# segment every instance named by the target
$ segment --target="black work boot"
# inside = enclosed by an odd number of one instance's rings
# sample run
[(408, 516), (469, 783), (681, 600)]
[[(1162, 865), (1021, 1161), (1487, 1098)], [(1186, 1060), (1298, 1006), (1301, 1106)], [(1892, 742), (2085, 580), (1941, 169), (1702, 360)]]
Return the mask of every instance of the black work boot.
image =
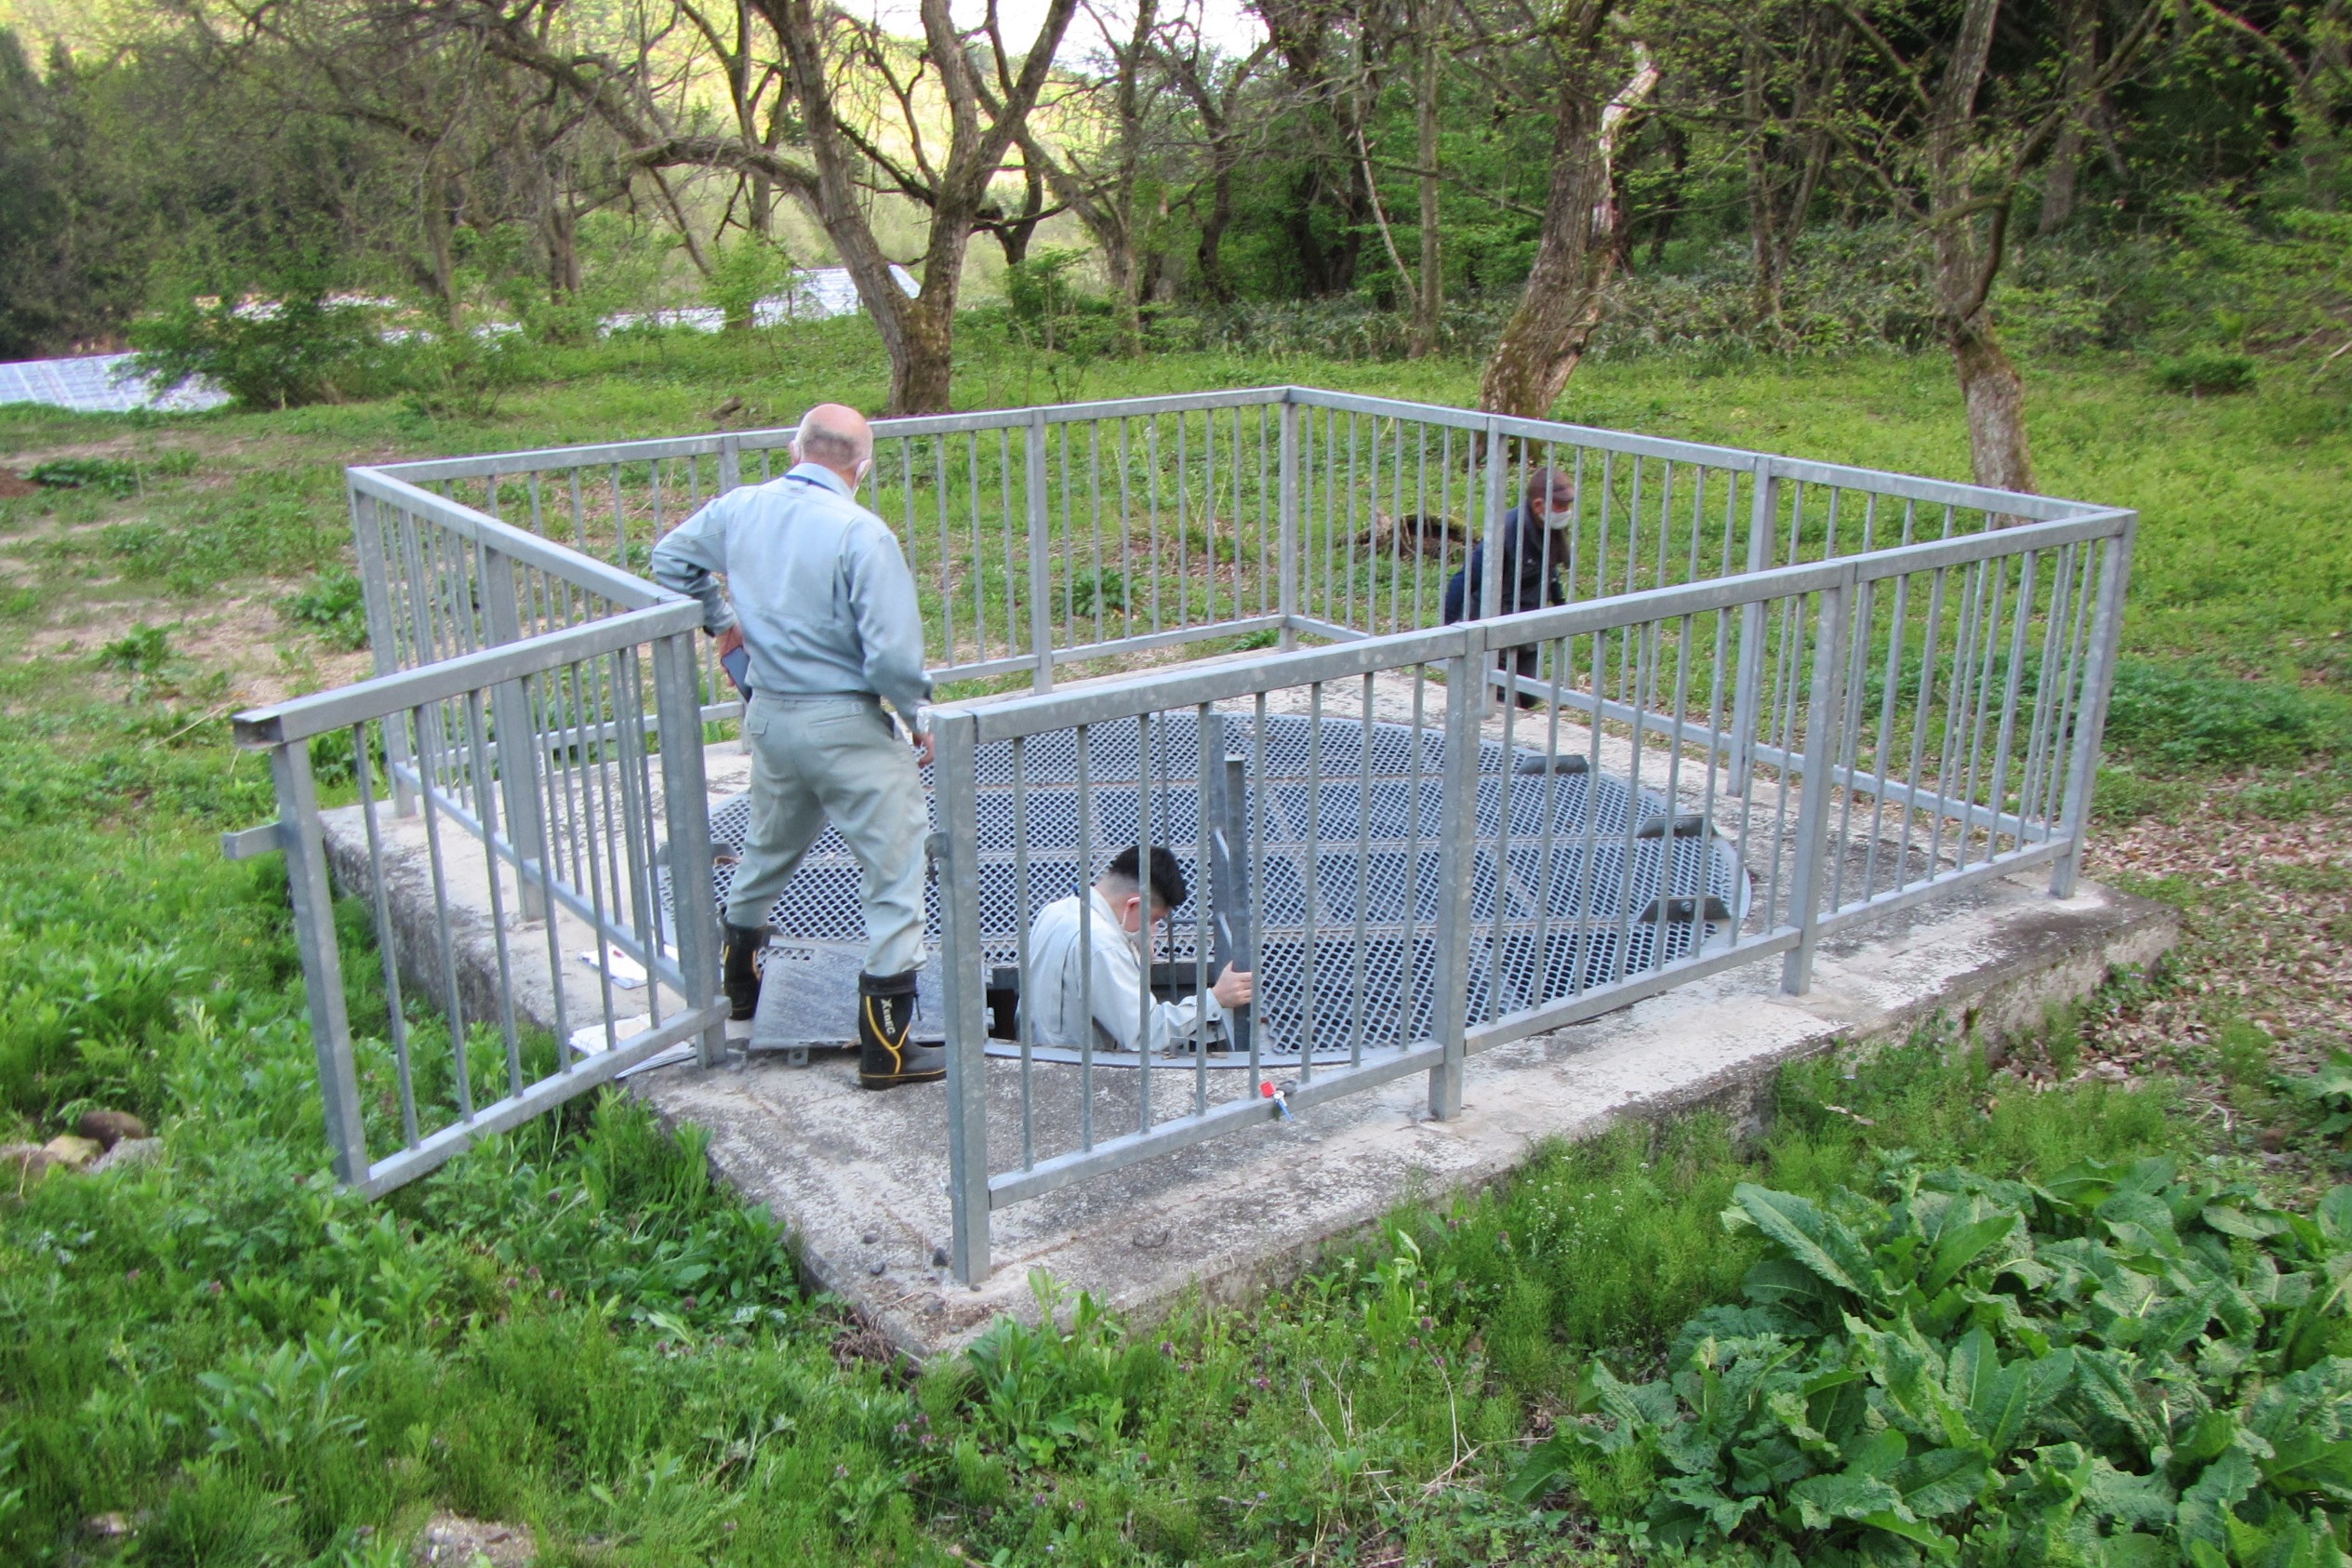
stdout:
[(918, 969), (885, 977), (860, 973), (858, 1034), (860, 1046), (859, 1086), (875, 1090), (943, 1079), (946, 1070), (945, 1051), (941, 1046), (916, 1043), (910, 1038), (917, 1004)]
[(723, 963), (723, 988), (731, 1006), (726, 1038), (736, 1043), (748, 1042), (760, 998), (762, 978), (759, 959), (766, 934), (765, 927), (745, 927), (724, 924)]

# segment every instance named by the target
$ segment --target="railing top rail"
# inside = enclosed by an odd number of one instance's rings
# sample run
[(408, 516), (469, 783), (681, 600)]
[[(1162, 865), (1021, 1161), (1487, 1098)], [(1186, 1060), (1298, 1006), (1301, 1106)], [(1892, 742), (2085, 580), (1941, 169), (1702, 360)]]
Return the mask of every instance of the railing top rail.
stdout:
[(1476, 433), (1490, 432), (1526, 440), (1551, 441), (1676, 461), (1761, 472), (1768, 476), (1845, 487), (2044, 521), (2063, 520), (2098, 510), (2093, 504), (1706, 444), (1649, 436), (1563, 422), (1490, 414), (1406, 401), (1304, 388), (1288, 388), (1287, 402), (1441, 425)]
[[(685, 437), (668, 437), (408, 461), (377, 466), (377, 472), (417, 481), (475, 478), (721, 454), (731, 444), (737, 451), (772, 450), (788, 445), (796, 434), (796, 424)], [(1036, 421), (1051, 425), (1290, 402), (1294, 389), (1276, 386), (1201, 393), (1176, 394), (873, 419), (873, 434), (884, 440), (998, 429), (1017, 429)]]
[[(725, 435), (712, 433), (682, 437), (663, 437), (438, 458), (428, 458), (377, 465), (374, 472), (413, 482), (525, 474), (533, 471), (599, 467), (618, 463), (696, 456), (715, 456), (723, 450)], [(749, 445), (751, 432), (741, 432), (737, 445)]]
[(341, 687), (240, 712), (233, 720), (236, 743), (249, 750), (294, 742), (536, 674), (700, 627), (702, 608), (692, 601), (678, 597), (655, 605), (498, 645)]
[(684, 601), (680, 597), (615, 565), (492, 517), (473, 508), (441, 497), (377, 468), (354, 467), (346, 471), (352, 489), (428, 518), (471, 540), (489, 546), (518, 563), (542, 569), (633, 610)]
[[(1296, 386), (1269, 386), (1203, 393), (1173, 394), (876, 419), (875, 435), (884, 439), (1069, 423), (1286, 403), (1585, 447), (1756, 473), (2040, 521), (2062, 520), (2101, 510), (2089, 503), (1737, 448), (1416, 402)], [(469, 478), (718, 455), (726, 450), (771, 450), (790, 445), (797, 427), (789, 425), (731, 432), (596, 444), (377, 465), (376, 472), (413, 482)]]
[(1361, 675), (1718, 610), (2115, 536), (2129, 530), (2137, 514), (2125, 510), (2037, 524), (1681, 586), (1655, 589), (1492, 619), (1368, 638), (1330, 647), (1274, 654), (1244, 662), (1188, 665), (1059, 692), (980, 698), (940, 706), (936, 716), (976, 724), (975, 739), (984, 743), (1131, 718), (1180, 706), (1242, 698), (1282, 688)]

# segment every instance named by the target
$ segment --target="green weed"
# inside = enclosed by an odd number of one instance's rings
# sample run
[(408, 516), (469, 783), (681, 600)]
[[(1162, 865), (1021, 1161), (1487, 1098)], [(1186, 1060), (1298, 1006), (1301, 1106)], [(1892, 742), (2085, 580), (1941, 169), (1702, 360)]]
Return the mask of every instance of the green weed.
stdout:
[(321, 573), (306, 589), (282, 601), (281, 609), (288, 619), (319, 631), (332, 646), (354, 651), (368, 644), (363, 586), (356, 573), (337, 569)]
[(2252, 390), (2256, 380), (2257, 363), (2248, 355), (2207, 351), (2194, 351), (2178, 356), (2158, 361), (2150, 367), (2150, 381), (2159, 389), (2169, 392), (2195, 396), (2238, 393)]
[(35, 465), (25, 472), (31, 482), (53, 488), (70, 489), (89, 488), (118, 498), (132, 496), (140, 488), (139, 470), (133, 463), (107, 458), (60, 458)]
[(1795, 1550), (1827, 1561), (2332, 1561), (2338, 1552), (2329, 1510), (2352, 1502), (2352, 1363), (2340, 1264), (2352, 1251), (2352, 1188), (2337, 1188), (2310, 1216), (2272, 1208), (2254, 1189), (2182, 1176), (2173, 1160), (2083, 1163), (2030, 1184), (1891, 1161), (1870, 1197), (1840, 1188), (1822, 1202), (1743, 1182), (1721, 1216), (1728, 1232), (1762, 1239), (1739, 1305), (1710, 1308), (1681, 1328), (1659, 1382), (1626, 1383), (1594, 1362), (1578, 1418), (1532, 1454), (1511, 1488), (1530, 1501), (1590, 1467), (1651, 1542), (1730, 1561), (1783, 1561)]
[(2302, 690), (2277, 683), (2252, 682), (2164, 667), (2141, 659), (2125, 659), (2118, 667), (2108, 715), (2106, 739), (2112, 749), (2177, 767), (2219, 764), (2255, 766), (2292, 763), (2331, 742), (2330, 711)]

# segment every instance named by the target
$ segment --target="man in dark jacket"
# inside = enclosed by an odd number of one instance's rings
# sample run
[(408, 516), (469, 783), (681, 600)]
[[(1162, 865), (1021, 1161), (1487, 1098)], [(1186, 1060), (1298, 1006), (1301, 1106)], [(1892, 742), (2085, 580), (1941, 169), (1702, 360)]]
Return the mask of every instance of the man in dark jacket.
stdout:
[[(1566, 472), (1540, 466), (1529, 474), (1522, 502), (1502, 519), (1499, 615), (1509, 615), (1569, 603), (1561, 575), (1566, 564), (1568, 534), (1575, 496), (1573, 475)], [(1484, 579), (1483, 539), (1472, 547), (1465, 568), (1448, 578), (1443, 602), (1443, 619), (1448, 625), (1473, 616)], [(1513, 665), (1520, 677), (1536, 679), (1539, 671), (1539, 645), (1530, 644), (1513, 649)], [(1521, 707), (1536, 707), (1538, 699), (1521, 691), (1518, 698)]]

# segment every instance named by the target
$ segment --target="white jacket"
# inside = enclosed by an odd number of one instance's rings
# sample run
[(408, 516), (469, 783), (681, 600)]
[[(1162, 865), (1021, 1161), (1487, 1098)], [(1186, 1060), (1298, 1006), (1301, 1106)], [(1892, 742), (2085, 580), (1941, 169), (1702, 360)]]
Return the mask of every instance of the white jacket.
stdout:
[[(1095, 1048), (1128, 1051), (1167, 1052), (1173, 1043), (1224, 1030), (1226, 1012), (1211, 995), (1141, 1005), (1147, 990), (1139, 934), (1127, 933), (1108, 903), (1090, 888), (1083, 897), (1070, 896), (1047, 906), (1037, 914), (1030, 935), (1030, 979), (1021, 1002), (1036, 1044), (1078, 1049), (1083, 1038), (1083, 1020), (1091, 1004)], [(1086, 985), (1088, 967), (1082, 960), (1082, 910), (1090, 910), (1091, 991)]]

